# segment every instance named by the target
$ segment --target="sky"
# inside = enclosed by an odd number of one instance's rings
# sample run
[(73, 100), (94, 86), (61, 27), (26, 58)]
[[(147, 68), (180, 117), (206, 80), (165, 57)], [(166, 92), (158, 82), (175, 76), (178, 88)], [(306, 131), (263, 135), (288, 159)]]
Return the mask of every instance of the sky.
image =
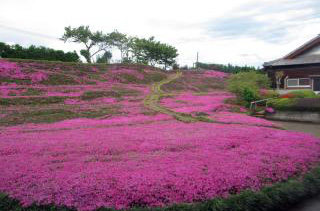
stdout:
[[(108, 33), (116, 30), (133, 36), (148, 37), (155, 36), (156, 40), (175, 46), (178, 50), (179, 55), (177, 60), (180, 65), (192, 65), (196, 60), (196, 55), (199, 51), (199, 62), (241, 65), (260, 66), (265, 62), (280, 58), (316, 36), (320, 33), (320, 0), (314, 0), (198, 0), (194, 1), (186, 0), (100, 0), (0, 0), (0, 42), (5, 42), (11, 44), (16, 43), (27, 47), (32, 44), (44, 46), (67, 51), (80, 50), (83, 45), (72, 43), (64, 43), (58, 39), (63, 35), (65, 26), (77, 27), (81, 25), (89, 25), (93, 31), (98, 30)], [(114, 59), (118, 58), (118, 52), (114, 50)]]

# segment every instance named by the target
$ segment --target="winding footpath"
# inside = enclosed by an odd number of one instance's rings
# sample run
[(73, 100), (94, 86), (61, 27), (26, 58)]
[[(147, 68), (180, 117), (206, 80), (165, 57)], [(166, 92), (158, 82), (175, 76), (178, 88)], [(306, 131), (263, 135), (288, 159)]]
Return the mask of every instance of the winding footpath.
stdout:
[(282, 127), (276, 126), (268, 126), (264, 125), (252, 124), (233, 122), (223, 122), (211, 119), (205, 116), (192, 116), (191, 114), (180, 112), (176, 112), (159, 104), (160, 100), (165, 97), (172, 96), (172, 94), (170, 93), (165, 93), (165, 92), (161, 90), (161, 85), (162, 86), (171, 82), (181, 77), (182, 76), (182, 72), (177, 72), (177, 73), (170, 75), (168, 78), (156, 83), (152, 84), (150, 93), (144, 100), (144, 105), (150, 109), (155, 111), (169, 115), (175, 118), (176, 120), (181, 121), (186, 123), (199, 122), (205, 122), (221, 124), (232, 124), (241, 125), (265, 127), (277, 129), (283, 129)]

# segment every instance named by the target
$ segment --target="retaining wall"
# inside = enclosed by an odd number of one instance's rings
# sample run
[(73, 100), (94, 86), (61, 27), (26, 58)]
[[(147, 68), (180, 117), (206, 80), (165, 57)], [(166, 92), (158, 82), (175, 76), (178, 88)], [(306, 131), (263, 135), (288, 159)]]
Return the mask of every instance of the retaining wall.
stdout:
[(267, 113), (265, 116), (266, 119), (275, 120), (289, 121), (306, 122), (319, 123), (320, 125), (320, 112), (301, 111), (277, 111), (274, 113)]

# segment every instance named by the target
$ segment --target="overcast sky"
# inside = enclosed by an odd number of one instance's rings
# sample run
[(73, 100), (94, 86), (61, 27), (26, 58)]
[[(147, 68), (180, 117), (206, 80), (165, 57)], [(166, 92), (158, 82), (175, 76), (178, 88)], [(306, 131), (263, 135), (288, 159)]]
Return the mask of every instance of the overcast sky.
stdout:
[(320, 33), (320, 0), (197, 0), (116, 0), (110, 1), (104, 0), (1, 0), (0, 9), (0, 42), (15, 43), (25, 46), (33, 44), (64, 50), (77, 50), (81, 48), (81, 44), (64, 43), (57, 39), (63, 34), (65, 26), (71, 26), (90, 25), (92, 30), (101, 30), (105, 32), (110, 32), (116, 29), (121, 32), (142, 37), (154, 36), (158, 40), (175, 46), (179, 52), (178, 63), (191, 65), (195, 61), (198, 50), (201, 63), (202, 62), (261, 66), (263, 62), (276, 59), (283, 56)]

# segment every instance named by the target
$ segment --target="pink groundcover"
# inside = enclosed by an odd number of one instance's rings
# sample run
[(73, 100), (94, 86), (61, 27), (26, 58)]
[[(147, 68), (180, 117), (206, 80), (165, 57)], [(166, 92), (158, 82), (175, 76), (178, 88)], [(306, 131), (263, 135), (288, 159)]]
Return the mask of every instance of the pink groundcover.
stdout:
[[(53, 203), (59, 205), (73, 206), (80, 210), (93, 210), (102, 206), (120, 208), (126, 208), (139, 205), (156, 206), (161, 206), (175, 203), (190, 202), (209, 199), (219, 196), (226, 196), (231, 192), (236, 193), (244, 189), (258, 189), (273, 182), (284, 180), (293, 175), (304, 172), (314, 163), (319, 160), (320, 141), (306, 134), (253, 126), (216, 124), (212, 123), (197, 123), (189, 124), (163, 118), (155, 123), (130, 125), (130, 120), (126, 120), (127, 125), (110, 127), (96, 126), (75, 129), (48, 130), (47, 125), (39, 125), (29, 126), (29, 131), (1, 130), (0, 147), (0, 191), (20, 200), (25, 206), (34, 202), (42, 204)], [(59, 124), (67, 124), (63, 122), (54, 124), (56, 129), (59, 129)]]
[[(202, 115), (212, 119), (215, 123), (198, 122), (194, 123), (183, 123), (166, 114), (161, 114), (145, 107), (143, 101), (150, 92), (150, 84), (132, 84), (129, 80), (144, 82), (147, 71), (140, 71), (123, 68), (109, 70), (105, 73), (92, 77), (89, 82), (96, 83), (82, 83), (80, 79), (73, 77), (80, 84), (70, 86), (58, 84), (47, 86), (41, 82), (50, 79), (50, 73), (59, 74), (60, 78), (73, 75), (59, 66), (50, 70), (35, 69), (33, 66), (0, 60), (0, 77), (4, 80), (0, 85), (0, 94), (2, 98), (29, 97), (35, 95), (40, 98), (56, 96), (67, 97), (63, 102), (31, 108), (34, 110), (59, 108), (74, 112), (108, 109), (112, 111), (96, 119), (70, 119), (49, 124), (25, 124), (6, 127), (0, 127), (0, 192), (19, 200), (25, 207), (33, 203), (63, 205), (86, 211), (90, 211), (102, 207), (125, 209), (136, 206), (163, 206), (178, 203), (196, 202), (217, 197), (226, 197), (231, 193), (238, 193), (245, 189), (258, 190), (262, 187), (306, 172), (320, 161), (320, 140), (306, 134), (275, 129), (275, 124), (269, 121), (248, 116), (244, 113), (246, 109), (236, 105), (225, 104), (226, 99), (234, 97), (231, 93), (219, 90), (212, 90), (208, 93), (176, 92), (166, 98), (161, 99), (160, 105), (175, 112), (182, 112), (193, 116)], [(202, 72), (202, 76), (216, 78), (220, 81), (229, 74), (211, 70)], [(30, 105), (19, 105), (8, 107), (16, 112), (30, 111)], [(91, 72), (99, 72), (98, 68), (92, 68)], [(113, 93), (127, 93), (120, 97)], [(85, 94), (94, 99), (84, 99)], [(19, 80), (21, 84), (10, 83)], [(37, 68), (46, 67), (38, 64)], [(0, 118), (7, 114), (0, 113)], [(32, 85), (23, 82), (28, 80)], [(100, 81), (94, 78), (105, 79)]]

